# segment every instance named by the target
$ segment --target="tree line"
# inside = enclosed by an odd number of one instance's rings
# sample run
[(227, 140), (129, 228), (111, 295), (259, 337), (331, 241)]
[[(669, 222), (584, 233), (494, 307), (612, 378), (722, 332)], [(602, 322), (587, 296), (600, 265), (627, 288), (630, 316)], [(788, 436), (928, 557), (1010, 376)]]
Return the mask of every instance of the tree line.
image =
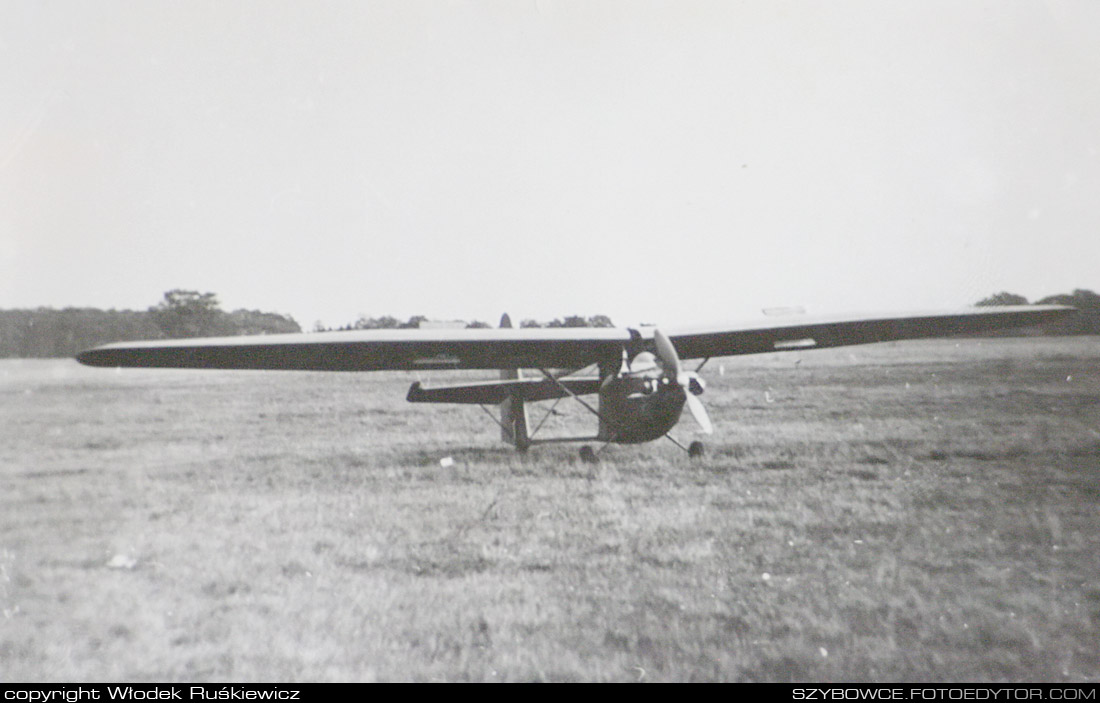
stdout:
[[(977, 302), (975, 306), (1029, 305), (1067, 305), (1077, 308), (1078, 313), (1027, 331), (1026, 334), (1052, 336), (1094, 335), (1100, 334), (1100, 295), (1090, 290), (1076, 288), (1072, 293), (1051, 295), (1029, 303), (1026, 297), (1005, 291), (994, 294)], [(1012, 336), (1020, 333), (1010, 330), (994, 333), (998, 336)]]
[[(314, 328), (314, 332), (383, 329), (415, 329), (430, 321), (424, 315), (415, 315), (403, 321), (391, 316), (370, 317), (362, 316), (353, 323), (334, 328), (326, 327), (318, 323)], [(604, 327), (614, 327), (611, 319), (605, 315), (583, 316), (573, 315), (544, 322), (532, 319), (525, 319), (518, 325), (522, 328)], [(455, 320), (447, 325), (472, 329), (482, 329), (494, 327), (487, 322), (476, 320), (468, 322)]]
[(109, 342), (215, 336), (286, 333), (301, 332), (300, 327), (292, 318), (275, 313), (241, 309), (228, 312), (222, 310), (215, 294), (177, 289), (165, 293), (162, 301), (144, 311), (85, 308), (49, 308), (0, 310), (0, 358), (40, 358), (72, 356), (82, 350)]

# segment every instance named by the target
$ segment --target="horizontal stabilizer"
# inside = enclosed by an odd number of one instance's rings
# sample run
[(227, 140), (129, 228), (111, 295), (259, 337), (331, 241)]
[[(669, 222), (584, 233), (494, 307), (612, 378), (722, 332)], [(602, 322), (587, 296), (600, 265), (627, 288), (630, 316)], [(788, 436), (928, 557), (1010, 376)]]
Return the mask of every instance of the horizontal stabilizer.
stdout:
[(461, 385), (424, 388), (420, 382), (413, 383), (406, 398), (410, 402), (433, 403), (452, 403), (493, 405), (501, 403), (510, 398), (515, 398), (527, 402), (532, 402), (562, 398), (571, 395), (584, 395), (598, 393), (601, 379), (593, 378), (565, 378), (555, 382), (548, 379), (524, 379), (487, 381)]

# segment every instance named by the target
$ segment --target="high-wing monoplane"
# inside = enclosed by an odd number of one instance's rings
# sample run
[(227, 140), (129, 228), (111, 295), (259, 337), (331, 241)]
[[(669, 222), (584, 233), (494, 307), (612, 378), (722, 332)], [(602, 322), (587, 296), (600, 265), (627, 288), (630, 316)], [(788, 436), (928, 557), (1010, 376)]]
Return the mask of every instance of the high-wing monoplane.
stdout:
[[(712, 433), (712, 424), (699, 397), (706, 387), (699, 372), (709, 358), (780, 351), (799, 351), (840, 346), (975, 333), (1045, 323), (1074, 310), (1063, 306), (1007, 306), (896, 315), (863, 315), (822, 318), (796, 317), (733, 325), (662, 330), (655, 327), (621, 328), (513, 328), (506, 314), (499, 329), (379, 330), (114, 343), (86, 351), (76, 357), (83, 364), (102, 367), (131, 367), (351, 371), (461, 369), (500, 369), (500, 379), (429, 388), (414, 382), (406, 395), (409, 402), (497, 405), (502, 439), (524, 452), (533, 444), (556, 442), (643, 443), (666, 436), (695, 457), (704, 449), (698, 440), (685, 447), (669, 435), (686, 406), (704, 433)], [(540, 438), (528, 423), (528, 402), (574, 398), (598, 419), (597, 432), (593, 436)], [(595, 461), (594, 449), (585, 444), (580, 453), (586, 461)], [(694, 370), (685, 369), (684, 360), (702, 359)], [(597, 396), (594, 405), (583, 397)]]

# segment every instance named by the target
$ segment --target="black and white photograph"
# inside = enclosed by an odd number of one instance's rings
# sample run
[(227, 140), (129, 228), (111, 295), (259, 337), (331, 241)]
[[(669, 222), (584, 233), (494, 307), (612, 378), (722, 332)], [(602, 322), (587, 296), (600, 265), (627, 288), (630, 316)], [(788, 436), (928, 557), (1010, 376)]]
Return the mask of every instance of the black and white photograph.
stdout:
[(987, 687), (1036, 682), (1087, 699), (1100, 676), (1100, 4), (1089, 0), (320, 0), (0, 0), (0, 685), (106, 684), (197, 684), (236, 684), (286, 692), (293, 683), (452, 682), (708, 682), (813, 685), (955, 684)]

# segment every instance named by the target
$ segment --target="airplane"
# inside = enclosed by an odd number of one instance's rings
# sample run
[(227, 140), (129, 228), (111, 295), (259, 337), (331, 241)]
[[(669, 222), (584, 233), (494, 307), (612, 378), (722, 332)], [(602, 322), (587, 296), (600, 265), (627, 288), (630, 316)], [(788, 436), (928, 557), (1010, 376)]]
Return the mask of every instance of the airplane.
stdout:
[[(548, 442), (588, 442), (608, 444), (638, 444), (666, 437), (694, 458), (705, 453), (703, 442), (693, 441), (686, 447), (669, 433), (679, 421), (685, 406), (706, 435), (714, 429), (700, 398), (706, 387), (699, 373), (710, 358), (759, 353), (799, 351), (889, 341), (939, 337), (1042, 324), (1075, 311), (1073, 307), (1053, 305), (978, 307), (955, 311), (823, 317), (798, 317), (716, 326), (696, 326), (666, 331), (656, 327), (618, 328), (513, 328), (506, 313), (498, 329), (397, 329), (164, 340), (107, 344), (78, 354), (79, 362), (94, 367), (129, 367), (343, 371), (499, 369), (500, 379), (428, 388), (415, 381), (406, 393), (409, 402), (498, 405), (499, 416), (488, 413), (500, 426), (502, 439), (520, 452)], [(568, 398), (577, 401), (598, 420), (595, 436), (538, 438), (541, 423), (531, 430), (526, 404)], [(598, 462), (597, 452), (587, 443), (579, 450), (583, 462)], [(702, 359), (694, 370), (686, 370), (683, 361)], [(594, 405), (583, 398), (593, 394), (598, 399)], [(596, 375), (577, 375), (594, 367)]]

